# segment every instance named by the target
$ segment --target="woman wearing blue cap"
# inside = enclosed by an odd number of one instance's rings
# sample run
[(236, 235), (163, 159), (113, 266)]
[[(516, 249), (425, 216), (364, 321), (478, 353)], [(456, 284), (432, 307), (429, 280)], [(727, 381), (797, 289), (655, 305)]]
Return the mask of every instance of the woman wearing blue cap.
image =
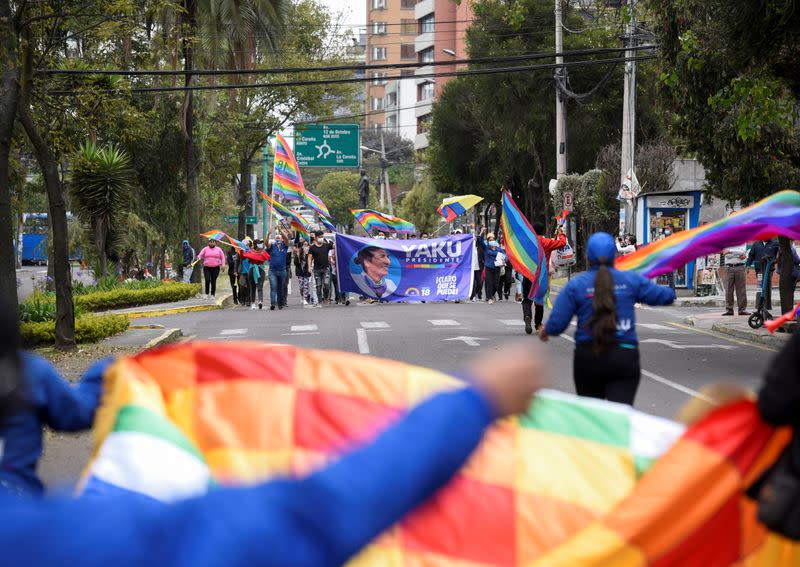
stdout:
[(587, 250), (588, 270), (571, 279), (559, 294), (549, 318), (539, 335), (542, 341), (565, 332), (574, 315), (578, 317), (577, 330), (575, 335), (574, 378), (577, 395), (599, 398), (633, 405), (640, 378), (640, 364), (635, 322), (635, 304), (640, 302), (650, 305), (669, 305), (675, 300), (675, 292), (670, 288), (657, 285), (650, 280), (634, 272), (615, 270), (613, 266), (616, 253), (615, 239), (609, 233), (595, 233), (588, 239)]

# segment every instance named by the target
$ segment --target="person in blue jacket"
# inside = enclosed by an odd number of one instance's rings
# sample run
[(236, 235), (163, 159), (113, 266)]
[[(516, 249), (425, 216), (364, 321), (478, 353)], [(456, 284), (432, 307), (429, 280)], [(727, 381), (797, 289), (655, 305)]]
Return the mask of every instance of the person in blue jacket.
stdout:
[[(495, 419), (526, 410), (534, 391), (541, 386), (543, 370), (547, 367), (544, 357), (531, 352), (530, 344), (490, 351), (477, 360), (461, 376), (472, 384), (460, 390), (438, 394), (417, 406), (373, 441), (320, 471), (302, 479), (278, 480), (251, 487), (218, 489), (198, 498), (167, 504), (134, 494), (92, 499), (37, 501), (0, 495), (0, 546), (3, 550), (2, 565), (34, 567), (130, 567), (155, 564), (164, 567), (293, 567), (341, 565), (380, 534), (434, 494), (459, 470), (481, 439), (485, 430)], [(0, 374), (0, 393), (9, 376)]]
[(78, 431), (90, 428), (101, 397), (103, 372), (113, 359), (107, 358), (93, 364), (75, 388), (65, 381), (51, 364), (42, 358), (33, 354), (20, 352), (18, 336), (9, 335), (2, 343), (4, 353), (0, 358), (8, 362), (4, 365), (15, 365), (19, 374), (19, 382), (13, 389), (17, 397), (17, 405), (0, 420), (0, 492), (7, 492), (19, 495), (42, 496), (44, 491), (42, 483), (36, 474), (36, 466), (42, 452), (42, 429), (45, 424), (57, 431)]
[(565, 331), (576, 314), (578, 319), (575, 340), (576, 344), (573, 367), (575, 387), (578, 395), (604, 399), (632, 405), (640, 382), (640, 361), (635, 324), (635, 304), (639, 302), (651, 305), (669, 305), (675, 300), (675, 292), (671, 288), (657, 285), (650, 280), (634, 272), (620, 271), (613, 268), (616, 251), (615, 240), (609, 233), (592, 234), (587, 243), (587, 258), (590, 268), (569, 281), (559, 294), (547, 322), (540, 332), (540, 339), (544, 341)]
[(282, 309), (286, 306), (287, 300), (285, 294), (288, 275), (287, 268), (287, 255), (291, 254), (287, 245), (289, 238), (288, 232), (279, 229), (273, 240), (270, 240), (270, 234), (266, 235), (268, 244), (267, 252), (270, 256), (269, 263), (270, 301), (270, 310), (275, 310), (277, 304), (278, 309)]
[(486, 301), (490, 304), (494, 302), (493, 296), (498, 292), (498, 286), (500, 282), (500, 271), (502, 266), (497, 266), (496, 261), (499, 253), (506, 257), (506, 252), (498, 243), (494, 233), (490, 233), (486, 234), (486, 228), (481, 228), (480, 239), (483, 252)]

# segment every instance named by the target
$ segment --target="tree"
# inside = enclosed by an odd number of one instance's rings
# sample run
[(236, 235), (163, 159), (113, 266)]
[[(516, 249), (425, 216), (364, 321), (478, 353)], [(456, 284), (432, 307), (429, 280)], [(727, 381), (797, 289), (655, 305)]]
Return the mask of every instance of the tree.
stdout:
[[(349, 209), (356, 209), (359, 205), (359, 198), (358, 189), (360, 177), (357, 173), (339, 171), (326, 174), (316, 186), (316, 193), (327, 205), (334, 223), (341, 226), (351, 226), (354, 219)], [(370, 195), (373, 200), (375, 195)]]
[(107, 275), (107, 258), (112, 252), (117, 257), (119, 241), (126, 230), (123, 221), (128, 211), (130, 199), (130, 194), (134, 187), (135, 176), (128, 155), (114, 146), (98, 147), (89, 140), (80, 147), (73, 165), (71, 190), (74, 208), (82, 221), (90, 226), (90, 241), (95, 245), (98, 257), (101, 277)]
[[(798, 98), (800, 91), (800, 45), (797, 40), (797, 31), (800, 27), (800, 12), (794, 3), (762, 0), (652, 0), (650, 4), (655, 20), (661, 55), (661, 93), (672, 114), (671, 126), (673, 134), (689, 152), (694, 153), (705, 168), (710, 193), (734, 203), (749, 204), (782, 189), (800, 187), (800, 116)], [(786, 263), (781, 266), (781, 303), (786, 312), (793, 305), (792, 256), (788, 239), (781, 238), (781, 249)]]
[[(665, 140), (654, 140), (637, 145), (635, 153), (635, 161), (636, 175), (643, 193), (669, 191), (674, 182), (673, 164), (677, 156), (675, 148)], [(596, 158), (596, 168), (605, 171), (610, 179), (621, 179), (621, 144), (609, 144), (601, 149)], [(612, 188), (615, 183), (611, 183)]]
[(441, 201), (441, 194), (437, 192), (430, 181), (424, 181), (415, 185), (413, 189), (405, 196), (399, 208), (399, 216), (413, 223), (418, 233), (430, 233), (434, 231), (438, 223), (441, 218), (436, 211), (437, 208)]
[[(488, 205), (500, 203), (500, 186), (506, 185), (529, 218), (550, 224), (553, 216), (548, 189), (550, 179), (555, 177), (555, 93), (551, 78), (552, 68), (541, 71), (465, 77), (448, 82), (434, 108), (429, 134), (430, 143), (429, 154), (433, 179), (438, 190), (457, 194), (474, 193), (484, 197)], [(594, 157), (602, 146), (621, 140), (622, 99), (620, 95), (623, 73), (621, 66), (594, 65), (570, 68), (568, 82), (560, 89), (567, 100), (568, 171), (586, 171), (594, 166)], [(484, 0), (472, 3), (476, 19), (467, 30), (467, 46), (470, 57), (496, 57), (554, 50), (552, 25), (542, 25), (543, 21), (552, 22), (553, 0)], [(578, 12), (574, 3), (564, 2), (565, 27), (582, 33), (565, 32), (564, 49), (616, 47), (625, 22), (617, 10), (603, 9), (587, 23), (585, 14)], [(637, 138), (644, 141), (661, 134), (660, 121), (648, 100), (655, 83), (653, 66), (640, 65), (637, 76), (641, 104), (637, 110)]]

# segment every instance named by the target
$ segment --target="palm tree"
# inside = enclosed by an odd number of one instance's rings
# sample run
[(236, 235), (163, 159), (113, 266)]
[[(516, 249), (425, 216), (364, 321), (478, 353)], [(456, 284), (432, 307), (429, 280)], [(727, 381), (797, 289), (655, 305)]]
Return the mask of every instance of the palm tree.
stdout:
[(101, 277), (107, 275), (107, 256), (116, 249), (116, 242), (122, 233), (122, 228), (119, 223), (129, 207), (130, 194), (136, 184), (135, 175), (128, 154), (112, 145), (99, 148), (91, 141), (86, 141), (78, 150), (71, 177), (71, 190), (74, 208), (80, 219), (90, 226), (90, 239), (97, 249)]

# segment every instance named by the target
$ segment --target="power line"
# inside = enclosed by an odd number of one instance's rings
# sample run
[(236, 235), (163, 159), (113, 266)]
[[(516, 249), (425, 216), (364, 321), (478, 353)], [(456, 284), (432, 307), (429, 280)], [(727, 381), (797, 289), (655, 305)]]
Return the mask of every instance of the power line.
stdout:
[(552, 52), (542, 52), (520, 55), (484, 57), (423, 62), (372, 64), (359, 65), (355, 64), (321, 66), (317, 67), (292, 67), (242, 70), (238, 69), (221, 69), (217, 70), (199, 69), (190, 71), (178, 70), (134, 70), (72, 69), (36, 69), (36, 74), (73, 76), (94, 75), (146, 76), (183, 76), (188, 75), (203, 76), (250, 75), (262, 75), (346, 71), (367, 71), (385, 69), (407, 69), (427, 66), (483, 64), (531, 60), (561, 56), (565, 57), (616, 53), (631, 50), (644, 50), (658, 48), (654, 44), (634, 47), (592, 48), (564, 51), (560, 53)]
[[(574, 66), (584, 66), (600, 64), (612, 64), (629, 61), (642, 61), (656, 59), (654, 55), (629, 58), (620, 58), (578, 61), (570, 61), (558, 64), (547, 64), (481, 69), (475, 69), (463, 71), (417, 74), (412, 77), (403, 77), (399, 76), (385, 77), (388, 81), (394, 79), (452, 77), (534, 71)], [(356, 83), (373, 81), (373, 77), (350, 77), (338, 79), (326, 79), (233, 85), (206, 85), (166, 87), (140, 88), (129, 89), (131, 93), (141, 94), (146, 93), (244, 89), (263, 88), (261, 89), (287, 87)], [(49, 91), (48, 94), (55, 96), (72, 96), (80, 93), (77, 91)], [(106, 89), (101, 91), (111, 93), (119, 91)]]

